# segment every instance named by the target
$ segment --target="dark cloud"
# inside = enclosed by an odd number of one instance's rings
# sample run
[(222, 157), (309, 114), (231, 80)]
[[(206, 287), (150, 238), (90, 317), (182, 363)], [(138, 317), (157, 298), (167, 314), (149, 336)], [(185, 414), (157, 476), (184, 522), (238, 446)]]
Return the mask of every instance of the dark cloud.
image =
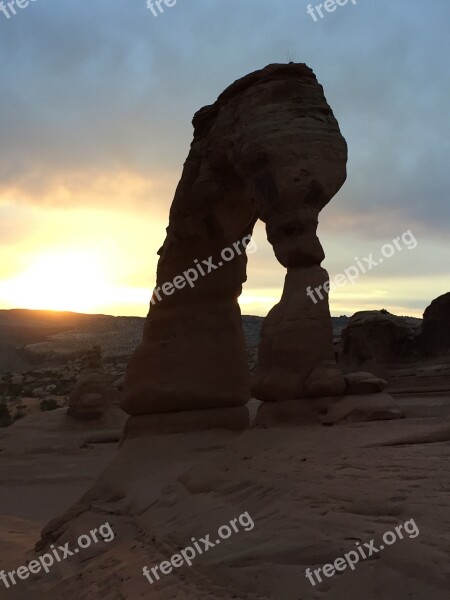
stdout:
[[(2, 107), (0, 114), (0, 190), (13, 187), (31, 202), (39, 202), (56, 184), (73, 184), (74, 179), (124, 171), (156, 182), (161, 175), (173, 174), (173, 184), (187, 154), (192, 132), (190, 121), (195, 110), (213, 101), (226, 85), (245, 73), (271, 62), (285, 62), (290, 55), (313, 66), (337, 115), (350, 150), (348, 183), (323, 215), (323, 228), (332, 231), (336, 225), (377, 238), (413, 226), (427, 234), (445, 235), (450, 225), (447, 104), (450, 88), (448, 65), (450, 46), (447, 30), (450, 7), (447, 0), (433, 0), (432, 8), (421, 0), (360, 0), (356, 6), (350, 3), (315, 24), (307, 14), (305, 0), (225, 0), (182, 0), (155, 19), (142, 0), (38, 0), (9, 20), (0, 15), (0, 55)], [(168, 207), (173, 193), (166, 188), (157, 203)]]

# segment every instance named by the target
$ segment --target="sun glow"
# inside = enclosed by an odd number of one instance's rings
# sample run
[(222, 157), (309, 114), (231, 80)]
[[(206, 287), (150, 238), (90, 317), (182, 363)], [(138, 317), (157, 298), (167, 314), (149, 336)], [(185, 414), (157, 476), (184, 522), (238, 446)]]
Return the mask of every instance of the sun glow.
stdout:
[(65, 251), (59, 254), (43, 254), (34, 259), (28, 270), (15, 278), (0, 284), (0, 296), (12, 306), (32, 309), (65, 310), (81, 312), (90, 312), (108, 300), (108, 285), (106, 279), (106, 271), (100, 256), (84, 251)]

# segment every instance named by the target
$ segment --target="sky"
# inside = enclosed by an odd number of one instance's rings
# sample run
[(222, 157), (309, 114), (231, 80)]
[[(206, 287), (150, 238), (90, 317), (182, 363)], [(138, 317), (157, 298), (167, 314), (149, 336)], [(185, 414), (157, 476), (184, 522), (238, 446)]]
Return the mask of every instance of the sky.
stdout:
[[(192, 114), (213, 101), (233, 81), (270, 63), (305, 62), (315, 71), (349, 146), (348, 179), (320, 216), (319, 236), (327, 256), (323, 264), (332, 279), (371, 255), (378, 259), (388, 243), (396, 250), (369, 271), (332, 290), (329, 303), (333, 315), (352, 314), (358, 310), (385, 308), (393, 313), (420, 317), (432, 299), (450, 290), (450, 177), (449, 156), (450, 38), (448, 34), (449, 0), (354, 0), (320, 17), (312, 1), (313, 19), (304, 0), (178, 0), (155, 17), (143, 0), (35, 0), (23, 8), (0, 12), (0, 308), (37, 308), (121, 315), (146, 315), (155, 278), (157, 251), (164, 239), (170, 206), (192, 138)], [(285, 273), (265, 237), (264, 225), (257, 223), (254, 236), (258, 250), (249, 257), (248, 276), (240, 302), (243, 314), (265, 315), (280, 297)]]

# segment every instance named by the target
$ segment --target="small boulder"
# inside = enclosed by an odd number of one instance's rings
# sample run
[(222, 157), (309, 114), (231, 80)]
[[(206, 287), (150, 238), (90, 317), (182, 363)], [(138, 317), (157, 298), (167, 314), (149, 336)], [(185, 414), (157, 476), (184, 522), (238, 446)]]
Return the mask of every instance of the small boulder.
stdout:
[(381, 392), (387, 387), (387, 381), (377, 377), (371, 373), (362, 371), (360, 372), (351, 373), (345, 376), (345, 381), (347, 388), (346, 392), (348, 395), (369, 394), (373, 394)]
[(102, 362), (101, 350), (97, 345), (90, 350), (86, 354), (83, 358), (82, 367), (79, 377), (69, 398), (69, 406), (67, 414), (79, 420), (91, 420), (100, 419), (113, 405), (118, 404), (120, 398), (120, 394), (112, 384), (108, 375), (104, 372)]
[(366, 422), (370, 421), (400, 419), (405, 417), (400, 408), (396, 405), (392, 397), (386, 393), (372, 394), (374, 395), (347, 396), (331, 405), (326, 413), (322, 418), (322, 423), (328, 425), (344, 422)]
[(305, 390), (308, 397), (312, 398), (338, 396), (345, 394), (346, 386), (344, 378), (340, 370), (334, 361), (323, 361), (320, 365), (313, 370), (305, 381)]

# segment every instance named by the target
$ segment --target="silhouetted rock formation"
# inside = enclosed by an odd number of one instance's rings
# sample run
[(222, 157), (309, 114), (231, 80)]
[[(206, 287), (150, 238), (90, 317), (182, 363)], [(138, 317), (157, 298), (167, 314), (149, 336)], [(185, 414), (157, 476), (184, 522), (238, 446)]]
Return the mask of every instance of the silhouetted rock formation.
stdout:
[(418, 355), (417, 340), (420, 325), (420, 321), (396, 316), (384, 311), (363, 311), (355, 313), (342, 333), (342, 364), (345, 372), (368, 370), (379, 375), (384, 375), (388, 365), (393, 363), (412, 359)]
[(324, 269), (317, 265), (288, 269), (281, 301), (269, 313), (264, 321), (259, 351), (258, 371), (253, 381), (252, 389), (254, 396), (264, 401), (288, 400), (309, 397), (337, 396), (345, 393), (345, 384), (342, 374), (335, 361), (332, 329), (327, 296), (315, 304), (305, 293), (309, 285), (314, 288), (325, 283), (328, 279), (328, 274)]
[(420, 345), (422, 352), (425, 356), (438, 356), (450, 352), (450, 292), (435, 299), (426, 309), (423, 316), (422, 330), (420, 336)]
[(105, 413), (109, 409), (120, 401), (120, 394), (111, 383), (109, 378), (103, 371), (101, 351), (100, 347), (96, 346), (88, 351), (83, 359), (83, 363), (78, 380), (69, 398), (69, 406), (67, 414), (81, 420), (91, 420), (101, 418)]
[(387, 382), (384, 380), (376, 377), (372, 374), (367, 372), (355, 372), (357, 373), (352, 373), (345, 376), (346, 387), (346, 392), (348, 395), (371, 394), (375, 394), (384, 391), (387, 386)]
[[(403, 416), (387, 393), (342, 398), (348, 387), (335, 361), (331, 320), (325, 291), (328, 275), (320, 265), (325, 255), (316, 234), (319, 212), (340, 188), (346, 177), (347, 146), (314, 74), (305, 64), (271, 65), (236, 82), (221, 95), (215, 104), (200, 111), (194, 118), (194, 140), (171, 208), (167, 237), (160, 252), (156, 285), (142, 340), (127, 368), (121, 407), (132, 416), (127, 420), (118, 456), (89, 491), (61, 517), (50, 522), (43, 531), (38, 552), (73, 531), (85, 531), (84, 523), (97, 509), (115, 518), (114, 525), (124, 517), (139, 534), (144, 552), (155, 545), (154, 526), (166, 509), (172, 516), (183, 511), (196, 516), (207, 510), (207, 519), (240, 500), (240, 489), (252, 490), (246, 500), (268, 497), (263, 489), (240, 484), (240, 472), (229, 479), (230, 463), (240, 468), (244, 461), (262, 455), (255, 451), (254, 436), (235, 431), (247, 427), (249, 419), (245, 405), (251, 394), (238, 299), (246, 275), (246, 252), (235, 252), (234, 259), (225, 260), (222, 250), (250, 237), (257, 218), (266, 223), (268, 239), (287, 273), (282, 299), (271, 311), (264, 324), (254, 391), (264, 402), (254, 422), (263, 428), (273, 423), (320, 423), (330, 425), (348, 420), (391, 419)], [(318, 426), (307, 433), (303, 461), (312, 459), (314, 481), (324, 481), (318, 476), (313, 462), (324, 455), (318, 448), (329, 448), (330, 435), (340, 438), (336, 449), (347, 448), (339, 432)], [(349, 386), (363, 385), (380, 390), (385, 383), (366, 373), (347, 380)], [(274, 548), (262, 542), (261, 565), (269, 547), (279, 565), (280, 541), (270, 536)], [(265, 457), (273, 457), (273, 443), (280, 444), (278, 434), (264, 438)], [(203, 276), (197, 266), (208, 257), (217, 266)], [(180, 278), (189, 271), (199, 274), (192, 285), (180, 285)], [(323, 299), (315, 303), (306, 291), (322, 286)], [(186, 597), (199, 598), (199, 586), (190, 589)], [(304, 564), (310, 564), (313, 544), (307, 543), (308, 556)], [(160, 433), (179, 435), (161, 443)], [(289, 542), (282, 554), (287, 557), (294, 547)], [(184, 477), (192, 464), (197, 475)], [(185, 494), (184, 480), (196, 495)], [(296, 444), (306, 436), (295, 432)], [(228, 429), (191, 434), (206, 429)], [(331, 478), (326, 456), (326, 478)], [(158, 472), (165, 482), (159, 488)], [(226, 486), (232, 495), (221, 495)], [(244, 482), (250, 473), (244, 466)], [(168, 452), (170, 463), (161, 461)], [(297, 401), (315, 396), (315, 401)], [(217, 558), (213, 574), (217, 578)], [(249, 556), (254, 556), (253, 542)]]
[(249, 236), (258, 217), (266, 224), (268, 238), (280, 263), (288, 270), (282, 299), (266, 318), (261, 345), (259, 368), (254, 387), (255, 394), (266, 401), (301, 397), (340, 394), (345, 390), (345, 382), (335, 363), (332, 331), (327, 297), (315, 305), (306, 294), (306, 287), (324, 285), (329, 276), (320, 266), (324, 253), (316, 234), (319, 213), (344, 183), (346, 175), (347, 146), (313, 71), (303, 64), (278, 65), (274, 64), (240, 79), (223, 92), (215, 103), (199, 111), (194, 118), (194, 138), (171, 209), (166, 239), (161, 249), (157, 272), (157, 289), (171, 282), (209, 257), (220, 267), (198, 278), (193, 285), (166, 286), (167, 295), (154, 293), (142, 340), (127, 368), (122, 408), (132, 415), (223, 407), (241, 407), (250, 399), (250, 387), (238, 300), (246, 274), (247, 258), (243, 250), (227, 262), (220, 252)]

